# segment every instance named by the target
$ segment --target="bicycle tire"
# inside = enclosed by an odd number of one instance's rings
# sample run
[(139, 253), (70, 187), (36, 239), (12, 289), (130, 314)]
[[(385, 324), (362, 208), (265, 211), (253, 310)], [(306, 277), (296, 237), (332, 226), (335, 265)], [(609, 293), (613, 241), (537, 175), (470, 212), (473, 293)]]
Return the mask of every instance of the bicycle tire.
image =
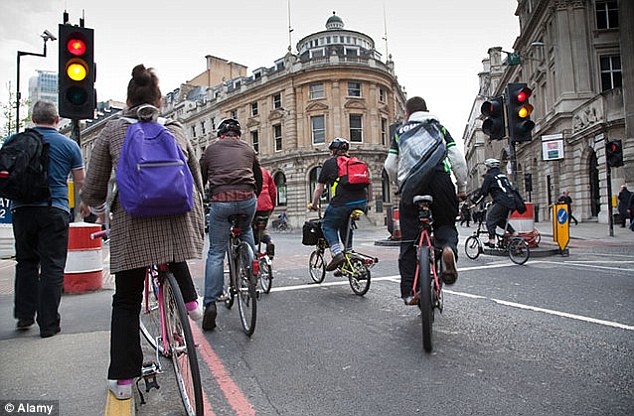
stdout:
[(508, 248), (508, 254), (510, 259), (515, 263), (519, 265), (523, 265), (527, 261), (530, 256), (530, 249), (526, 241), (521, 237), (514, 237), (509, 241)]
[(272, 287), (272, 283), (273, 275), (272, 268), (265, 258), (260, 258), (259, 263), (259, 283), (262, 289), (263, 293), (269, 294)]
[(151, 276), (146, 276), (148, 285), (146, 294), (146, 288), (144, 287), (141, 309), (139, 320), (139, 328), (141, 333), (153, 349), (158, 349), (160, 354), (166, 355), (162, 344), (161, 321), (159, 301), (160, 292), (159, 287), (154, 284), (154, 278)]
[(239, 256), (237, 264), (237, 300), (239, 313), (242, 326), (245, 333), (250, 336), (254, 333), (256, 324), (257, 314), (257, 277), (252, 275), (253, 260), (254, 258), (252, 249), (248, 243), (244, 242), (240, 245), (239, 252)]
[(181, 399), (188, 416), (199, 416), (204, 415), (204, 409), (201, 380), (197, 356), (189, 319), (178, 283), (172, 273), (166, 273), (163, 289), (164, 299), (164, 313), (166, 332), (169, 342), (170, 352)]
[(465, 242), (465, 252), (466, 256), (472, 260), (477, 259), (482, 251), (482, 245), (480, 239), (477, 237), (472, 235), (467, 238)]
[(421, 310), (422, 324), (422, 335), (423, 347), (426, 352), (431, 352), (433, 348), (433, 330), (432, 332), (433, 320), (434, 295), (432, 285), (430, 248), (426, 246), (420, 247), (419, 258), (418, 278), (419, 286), (419, 306)]
[(311, 254), (309, 258), (309, 273), (312, 279), (316, 283), (322, 283), (325, 277), (326, 269), (325, 271), (326, 266), (323, 255), (319, 250), (314, 250)]
[(369, 268), (364, 264), (362, 260), (358, 259), (351, 260), (352, 266), (355, 271), (354, 275), (349, 276), (349, 282), (352, 290), (356, 295), (360, 296), (364, 296), (368, 291), (370, 287), (371, 279), (371, 273)]

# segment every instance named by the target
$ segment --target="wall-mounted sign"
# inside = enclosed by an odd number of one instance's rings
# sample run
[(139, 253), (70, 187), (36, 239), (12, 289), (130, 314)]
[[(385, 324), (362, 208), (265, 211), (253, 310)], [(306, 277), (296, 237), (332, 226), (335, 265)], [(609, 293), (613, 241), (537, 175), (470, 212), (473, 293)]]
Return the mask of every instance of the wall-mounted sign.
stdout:
[(542, 152), (543, 160), (547, 161), (552, 160), (558, 160), (564, 158), (564, 143), (562, 134), (556, 134), (554, 135), (546, 135), (542, 136)]

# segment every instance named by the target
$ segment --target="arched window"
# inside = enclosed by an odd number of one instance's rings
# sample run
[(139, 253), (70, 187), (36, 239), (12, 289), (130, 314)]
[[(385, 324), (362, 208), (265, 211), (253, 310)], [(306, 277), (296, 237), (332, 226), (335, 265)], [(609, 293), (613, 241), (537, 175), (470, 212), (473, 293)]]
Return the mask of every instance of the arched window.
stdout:
[[(310, 202), (312, 202), (312, 198), (316, 187), (318, 182), (319, 175), (321, 171), (321, 165), (312, 169), (309, 174), (309, 196)], [(325, 191), (322, 195), (320, 200), (322, 204), (328, 203), (330, 199), (330, 190), (326, 185)]]
[(382, 171), (382, 202), (387, 203), (391, 202), (391, 194), (389, 176), (386, 170), (384, 168)]
[(274, 174), (274, 180), (277, 190), (277, 197), (276, 206), (287, 206), (287, 195), (286, 178), (283, 172), (278, 172)]

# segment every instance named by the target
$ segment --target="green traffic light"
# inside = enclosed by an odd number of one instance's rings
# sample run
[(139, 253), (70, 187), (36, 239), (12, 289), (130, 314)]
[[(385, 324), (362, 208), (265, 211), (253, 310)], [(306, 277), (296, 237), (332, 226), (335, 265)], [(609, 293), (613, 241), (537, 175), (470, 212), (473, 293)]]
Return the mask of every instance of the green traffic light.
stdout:
[(71, 104), (76, 105), (82, 105), (86, 103), (87, 99), (87, 91), (83, 88), (74, 86), (68, 89), (66, 94), (66, 98)]

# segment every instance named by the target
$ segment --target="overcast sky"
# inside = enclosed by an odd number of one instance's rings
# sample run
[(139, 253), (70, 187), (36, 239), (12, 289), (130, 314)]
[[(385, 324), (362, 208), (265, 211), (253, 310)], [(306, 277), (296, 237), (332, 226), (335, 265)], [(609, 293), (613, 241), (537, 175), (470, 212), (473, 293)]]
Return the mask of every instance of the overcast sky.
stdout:
[[(64, 9), (70, 13), (70, 24), (77, 24), (83, 12), (86, 26), (95, 29), (95, 60), (97, 64), (97, 92), (99, 101), (110, 99), (124, 101), (126, 88), (133, 66), (139, 63), (155, 68), (160, 79), (162, 92), (167, 93), (205, 70), (205, 55), (212, 55), (246, 65), (249, 73), (259, 67), (269, 67), (287, 52), (289, 41), (288, 0), (232, 0), (228, 1), (190, 0), (171, 1), (163, 0), (0, 0), (0, 102), (8, 102), (8, 83), (15, 93), (17, 51), (41, 53), (43, 41), (40, 36), (45, 29), (57, 36)], [(343, 20), (346, 28), (372, 36), (377, 50), (385, 57), (386, 43), (383, 39), (387, 28), (387, 48), (393, 59), (398, 80), (405, 88), (409, 97), (419, 95), (426, 99), (430, 111), (437, 115), (455, 138), (461, 138), (478, 88), (478, 75), (489, 47), (500, 46), (509, 52), (519, 32), (519, 20), (514, 14), (518, 0), (290, 0), (291, 45), (295, 54), (297, 41), (308, 35), (325, 29), (325, 23), (334, 10)], [(27, 56), (21, 58), (20, 89), (23, 97), (28, 96), (28, 79), (36, 74), (36, 69), (57, 71), (59, 42), (49, 42), (47, 58)]]

